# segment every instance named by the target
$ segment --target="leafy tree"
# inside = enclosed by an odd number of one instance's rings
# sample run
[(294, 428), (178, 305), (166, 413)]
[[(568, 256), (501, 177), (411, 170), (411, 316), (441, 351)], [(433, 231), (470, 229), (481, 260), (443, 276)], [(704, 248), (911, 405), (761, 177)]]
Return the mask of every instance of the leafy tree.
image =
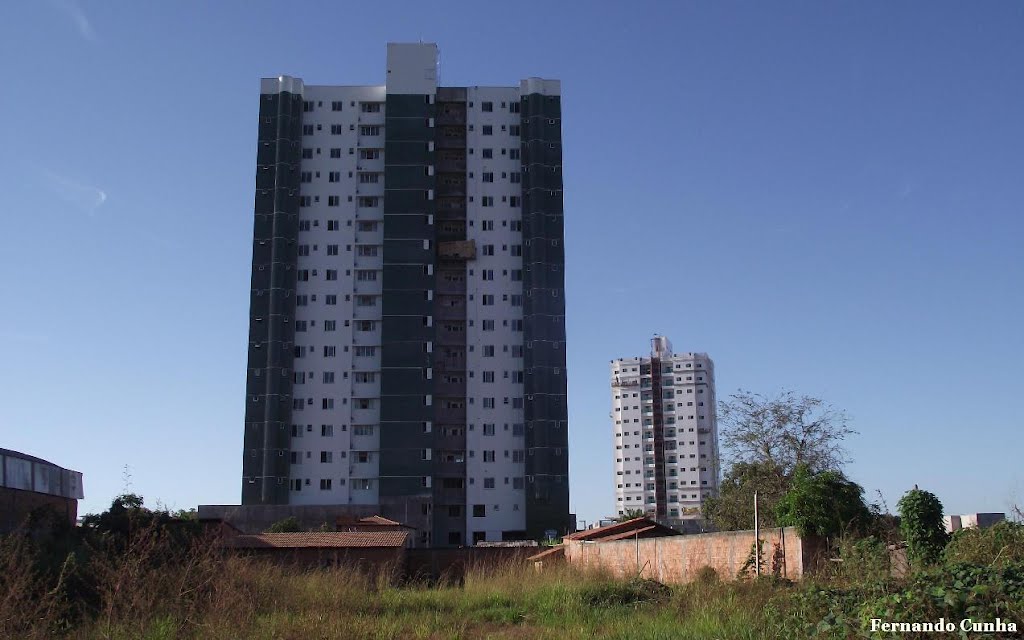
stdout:
[(196, 508), (192, 508), (188, 509), (181, 509), (171, 512), (172, 517), (184, 520), (198, 520), (198, 512)]
[(107, 511), (99, 514), (90, 514), (83, 518), (83, 530), (90, 536), (104, 539), (116, 547), (126, 545), (138, 532), (151, 531), (161, 536), (166, 535), (183, 544), (202, 531), (198, 520), (188, 520), (181, 522), (164, 509), (152, 510), (145, 507), (143, 497), (137, 494), (127, 493), (116, 497)]
[(645, 516), (645, 512), (640, 509), (626, 509), (622, 515), (618, 516), (615, 520), (617, 522), (624, 522)]
[(920, 489), (916, 486), (903, 495), (897, 504), (900, 520), (900, 529), (906, 543), (908, 558), (914, 565), (919, 566), (934, 564), (938, 559), (949, 539), (943, 520), (943, 507), (940, 500), (932, 493)]
[(870, 524), (871, 514), (864, 500), (863, 487), (847, 479), (839, 471), (824, 471), (813, 474), (806, 465), (801, 464), (796, 469), (791, 479), (789, 489), (776, 505), (775, 512), (779, 526), (796, 526), (802, 536), (813, 535), (831, 537), (850, 531), (864, 531)]
[(741, 462), (732, 465), (721, 483), (719, 496), (704, 500), (703, 511), (704, 517), (708, 519), (720, 530), (744, 530), (753, 528), (754, 518), (754, 492), (758, 492), (759, 521), (762, 526), (776, 526), (775, 507), (788, 488), (788, 480), (778, 467), (770, 463), (751, 463)]
[(289, 516), (272, 524), (267, 530), (268, 533), (277, 533), (300, 532), (302, 531), (300, 524), (294, 516)]
[(841, 441), (856, 432), (848, 427), (845, 413), (832, 407), (820, 399), (807, 396), (798, 396), (791, 391), (784, 391), (772, 397), (741, 390), (720, 403), (718, 413), (722, 442), (730, 452), (732, 463), (764, 464), (777, 468), (782, 476), (790, 477), (798, 465), (804, 464), (813, 472), (838, 469), (848, 460)]

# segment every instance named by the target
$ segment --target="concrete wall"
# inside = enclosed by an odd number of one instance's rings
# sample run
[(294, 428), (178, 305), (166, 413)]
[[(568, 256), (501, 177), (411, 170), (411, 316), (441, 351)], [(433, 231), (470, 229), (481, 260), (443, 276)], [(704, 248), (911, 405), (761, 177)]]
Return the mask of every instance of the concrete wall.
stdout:
[[(721, 580), (735, 579), (750, 554), (754, 540), (754, 531), (734, 531), (729, 532), (592, 543), (568, 540), (566, 546), (566, 558), (571, 565), (580, 568), (601, 568), (620, 578), (644, 577), (666, 583), (684, 583), (693, 580), (700, 569), (706, 566), (715, 569)], [(820, 556), (820, 545), (815, 540), (803, 541), (794, 528), (788, 527), (783, 529), (774, 528), (761, 531), (763, 566), (768, 574), (776, 573), (787, 578), (797, 580), (813, 569)]]
[(482, 570), (499, 569), (503, 566), (525, 564), (528, 557), (539, 552), (537, 547), (472, 547), (455, 549), (411, 549), (406, 551), (406, 576), (413, 578), (439, 578), (462, 579), (467, 569), (476, 568)]
[(399, 573), (405, 565), (405, 548), (346, 548), (342, 549), (326, 548), (305, 548), (297, 549), (279, 548), (237, 549), (238, 554), (271, 562), (284, 566), (291, 566), (306, 569), (325, 568), (339, 566), (349, 566), (365, 572), (388, 571)]
[(75, 524), (77, 516), (77, 500), (54, 495), (50, 495), (29, 491), (0, 487), (0, 533), (9, 533), (24, 524), (30, 513), (37, 509), (48, 509), (67, 519), (71, 525)]

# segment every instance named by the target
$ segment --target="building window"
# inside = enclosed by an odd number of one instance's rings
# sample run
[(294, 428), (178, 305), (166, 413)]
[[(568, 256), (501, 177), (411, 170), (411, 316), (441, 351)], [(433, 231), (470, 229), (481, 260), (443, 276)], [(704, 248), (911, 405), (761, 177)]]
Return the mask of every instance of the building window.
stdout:
[(493, 102), (489, 101), (481, 102), (481, 110), (484, 112), (493, 112)]
[(493, 157), (493, 149), (491, 148), (483, 148), (482, 151), (482, 158), (487, 159), (492, 159)]

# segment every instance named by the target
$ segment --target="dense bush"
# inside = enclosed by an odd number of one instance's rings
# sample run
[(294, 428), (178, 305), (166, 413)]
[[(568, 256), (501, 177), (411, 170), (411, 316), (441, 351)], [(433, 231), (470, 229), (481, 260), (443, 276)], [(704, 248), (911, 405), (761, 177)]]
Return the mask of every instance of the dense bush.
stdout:
[(943, 521), (943, 507), (938, 498), (932, 493), (920, 489), (916, 487), (902, 496), (897, 505), (900, 517), (900, 530), (907, 547), (908, 558), (917, 567), (930, 565), (938, 561), (941, 553), (948, 540)]
[(1002, 566), (1024, 563), (1024, 524), (1005, 521), (984, 529), (974, 528), (961, 529), (954, 533), (950, 541), (943, 551), (944, 562)]

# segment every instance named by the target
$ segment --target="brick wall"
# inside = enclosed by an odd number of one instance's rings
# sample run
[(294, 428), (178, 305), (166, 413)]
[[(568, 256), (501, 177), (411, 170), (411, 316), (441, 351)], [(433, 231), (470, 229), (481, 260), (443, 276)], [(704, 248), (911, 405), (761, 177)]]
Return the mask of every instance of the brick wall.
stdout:
[[(620, 578), (644, 577), (666, 583), (683, 583), (691, 581), (703, 566), (714, 568), (722, 580), (735, 579), (750, 554), (754, 541), (754, 531), (733, 531), (715, 533), (664, 537), (634, 540), (630, 539), (592, 543), (567, 540), (566, 557), (571, 565), (581, 568), (601, 568)], [(776, 573), (797, 581), (811, 571), (819, 560), (821, 544), (816, 540), (802, 540), (794, 527), (761, 529), (763, 565), (768, 574)]]

